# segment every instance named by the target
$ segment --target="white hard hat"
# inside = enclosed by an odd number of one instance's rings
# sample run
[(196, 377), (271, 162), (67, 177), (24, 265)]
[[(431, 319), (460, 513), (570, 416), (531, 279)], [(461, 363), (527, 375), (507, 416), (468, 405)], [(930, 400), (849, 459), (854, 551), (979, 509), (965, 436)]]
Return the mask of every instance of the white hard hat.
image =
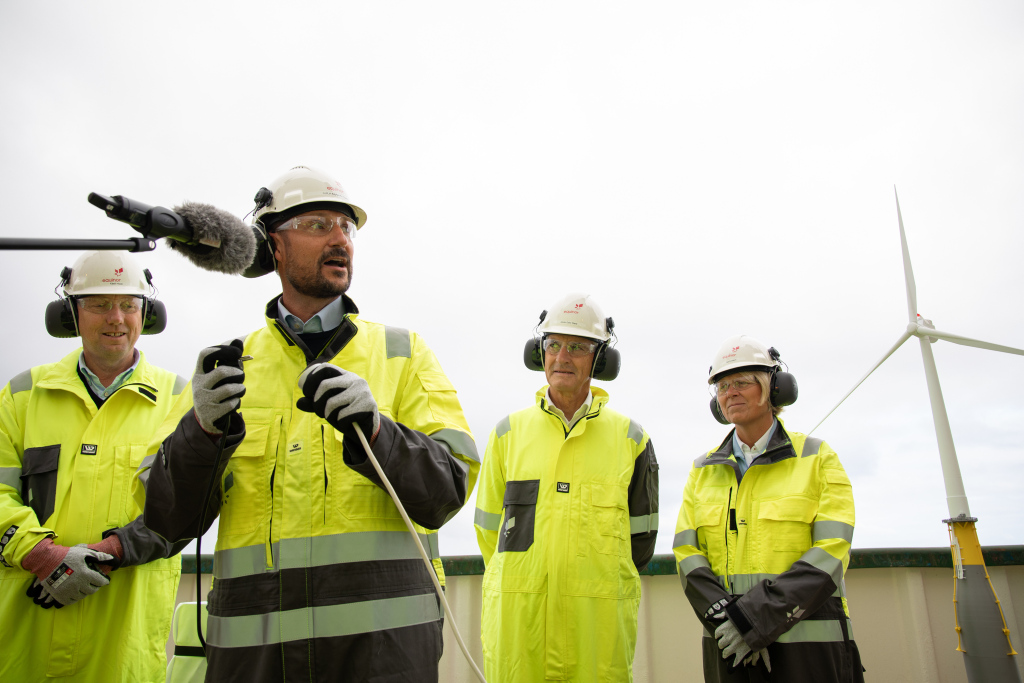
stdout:
[(765, 370), (770, 371), (779, 365), (776, 356), (772, 354), (772, 350), (754, 338), (747, 335), (739, 335), (728, 338), (724, 341), (714, 357), (709, 372), (708, 383), (712, 384), (719, 377), (746, 368), (753, 370)]
[(306, 166), (296, 166), (273, 181), (267, 189), (272, 196), (265, 198), (270, 201), (258, 207), (254, 213), (254, 220), (258, 220), (265, 215), (282, 213), (301, 205), (325, 202), (333, 202), (343, 204), (351, 208), (357, 228), (361, 228), (367, 220), (366, 213), (359, 207), (351, 203), (340, 183), (322, 171)]
[(559, 300), (547, 310), (539, 326), (539, 331), (542, 335), (555, 334), (563, 334), (579, 336), (605, 342), (611, 338), (611, 318), (606, 318), (602, 310), (589, 294), (573, 293)]
[(151, 297), (153, 292), (150, 282), (143, 268), (125, 252), (117, 251), (90, 251), (82, 254), (75, 262), (64, 288), (64, 294), (71, 297), (89, 295), (127, 295), (145, 297)]

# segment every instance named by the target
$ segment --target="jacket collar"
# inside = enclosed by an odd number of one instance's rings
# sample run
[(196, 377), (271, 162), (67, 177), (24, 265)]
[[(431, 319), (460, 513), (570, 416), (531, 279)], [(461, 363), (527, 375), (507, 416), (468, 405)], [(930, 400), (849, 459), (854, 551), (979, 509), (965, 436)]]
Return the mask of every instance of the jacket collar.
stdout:
[(342, 299), (345, 315), (335, 334), (330, 341), (318, 354), (314, 354), (304, 343), (301, 338), (280, 321), (278, 317), (279, 313), (278, 303), (282, 295), (275, 296), (267, 305), (265, 309), (265, 321), (274, 338), (278, 340), (283, 346), (294, 346), (303, 353), (307, 364), (323, 361), (328, 361), (336, 356), (352, 339), (358, 333), (359, 329), (355, 322), (359, 312), (357, 306), (347, 295), (343, 294)]
[[(79, 358), (82, 352), (81, 347), (66, 356), (43, 373), (35, 383), (39, 388), (67, 391), (76, 395), (88, 405), (96, 407), (78, 373)], [(144, 354), (140, 349), (138, 364), (128, 381), (106, 400), (126, 391), (140, 396), (152, 404), (156, 404), (158, 391), (155, 385), (155, 370), (146, 360)]]
[[(750, 466), (773, 464), (782, 460), (794, 457), (797, 455), (792, 445), (792, 441), (781, 419), (777, 418), (778, 426), (769, 440), (764, 453), (756, 458)], [(700, 466), (727, 464), (736, 469), (739, 477), (738, 467), (733, 456), (732, 441), (735, 430), (734, 427), (721, 443), (718, 448), (707, 455)]]
[[(592, 385), (590, 389), (592, 400), (589, 411), (574, 424), (567, 434), (574, 435), (585, 431), (586, 422), (597, 417), (609, 399), (609, 394), (605, 391)], [(536, 391), (535, 398), (536, 406), (541, 410), (549, 415), (564, 429), (564, 424), (560, 418), (549, 410), (549, 404), (547, 400), (548, 384)]]

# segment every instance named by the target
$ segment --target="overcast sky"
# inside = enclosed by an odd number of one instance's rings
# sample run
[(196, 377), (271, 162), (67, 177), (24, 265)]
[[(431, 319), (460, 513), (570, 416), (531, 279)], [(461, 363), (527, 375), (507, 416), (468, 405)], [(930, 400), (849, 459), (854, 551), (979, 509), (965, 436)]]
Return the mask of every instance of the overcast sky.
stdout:
[[(807, 432), (899, 337), (908, 320), (893, 187), (898, 190), (916, 276), (920, 312), (942, 330), (1024, 348), (1019, 299), (1024, 285), (1024, 7), (1019, 2), (705, 3), (435, 3), (77, 2), (0, 3), (0, 237), (126, 238), (136, 234), (86, 202), (91, 191), (169, 206), (188, 200), (208, 202), (242, 216), (256, 191), (295, 164), (319, 166), (337, 177), (370, 218), (358, 237), (352, 295), (365, 318), (421, 332), (456, 386), (481, 452), (496, 421), (530, 404), (544, 377), (524, 368), (520, 355), (541, 310), (569, 291), (589, 291), (616, 320), (624, 366), (618, 380), (603, 384), (615, 408), (640, 422), (652, 437), (661, 466), (661, 531), (656, 552), (668, 553), (690, 463), (727, 434), (708, 412), (707, 367), (723, 338), (746, 332), (779, 349), (800, 384), (800, 400), (784, 413), (787, 429)], [(915, 338), (894, 356), (815, 433), (835, 447), (853, 482), (857, 508), (856, 548), (948, 545), (946, 504), (920, 351)], [(1024, 358), (940, 343), (933, 346), (970, 506), (984, 545), (1021, 544), (1024, 524)], [(261, 327), (263, 304), (280, 291), (275, 275), (249, 280), (200, 271), (162, 245), (138, 258), (152, 271), (171, 318), (166, 333), (139, 341), (149, 361), (190, 377), (200, 348)], [(7, 318), (0, 357), (0, 382), (35, 364), (56, 361), (77, 345), (46, 336), (42, 315), (62, 268), (77, 252), (0, 252)], [(476, 554), (471, 503), (441, 531), (442, 554)]]

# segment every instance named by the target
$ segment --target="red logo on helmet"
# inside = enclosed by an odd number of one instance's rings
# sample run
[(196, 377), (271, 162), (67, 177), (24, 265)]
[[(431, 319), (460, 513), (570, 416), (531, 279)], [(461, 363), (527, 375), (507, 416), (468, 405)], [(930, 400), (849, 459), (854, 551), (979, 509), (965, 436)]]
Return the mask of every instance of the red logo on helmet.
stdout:
[(580, 303), (576, 304), (575, 303), (575, 308), (580, 309), (578, 308), (582, 308), (584, 304)]
[(740, 347), (738, 346), (734, 347), (733, 346), (732, 350), (734, 353), (739, 350)]
[(123, 272), (123, 267), (121, 268), (116, 268), (114, 271), (114, 275), (117, 276), (121, 275)]

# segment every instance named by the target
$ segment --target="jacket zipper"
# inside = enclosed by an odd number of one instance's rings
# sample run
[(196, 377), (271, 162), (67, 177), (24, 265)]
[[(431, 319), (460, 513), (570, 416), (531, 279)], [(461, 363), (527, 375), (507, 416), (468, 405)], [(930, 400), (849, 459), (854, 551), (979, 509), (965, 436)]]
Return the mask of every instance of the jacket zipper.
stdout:
[(727, 507), (728, 512), (727, 516), (728, 518), (725, 525), (726, 566), (725, 578), (726, 586), (726, 590), (731, 592), (731, 583), (729, 577), (729, 562), (730, 550), (729, 541), (730, 525), (729, 521), (732, 519), (731, 512), (731, 501), (733, 489), (730, 486)]

